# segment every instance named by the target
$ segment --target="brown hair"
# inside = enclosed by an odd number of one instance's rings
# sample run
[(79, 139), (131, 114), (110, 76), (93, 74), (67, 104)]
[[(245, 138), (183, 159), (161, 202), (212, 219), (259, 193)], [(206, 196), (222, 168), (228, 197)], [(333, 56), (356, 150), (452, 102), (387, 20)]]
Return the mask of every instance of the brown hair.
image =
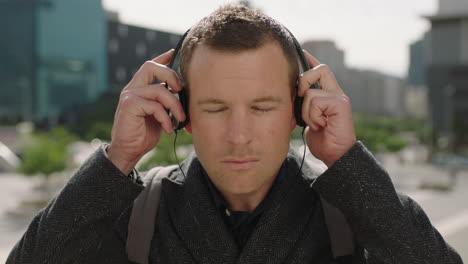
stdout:
[(287, 29), (277, 21), (258, 10), (249, 8), (243, 5), (227, 5), (220, 8), (197, 23), (190, 30), (182, 45), (180, 56), (180, 71), (183, 83), (187, 86), (187, 72), (193, 52), (197, 44), (204, 44), (211, 48), (222, 51), (237, 52), (258, 48), (270, 41), (276, 41), (281, 47), (286, 58), (290, 65), (289, 75), (291, 86), (291, 95), (295, 96), (295, 87), (299, 70), (296, 48), (291, 35)]

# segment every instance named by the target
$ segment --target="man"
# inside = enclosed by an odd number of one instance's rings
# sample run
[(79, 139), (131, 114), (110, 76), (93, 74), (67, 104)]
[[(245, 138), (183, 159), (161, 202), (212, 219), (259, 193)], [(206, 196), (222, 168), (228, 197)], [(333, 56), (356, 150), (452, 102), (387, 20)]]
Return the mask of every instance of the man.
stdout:
[[(184, 161), (185, 176), (179, 169), (163, 180), (161, 197), (148, 259), (150, 263), (335, 263), (320, 201), (322, 199), (335, 206), (344, 214), (354, 234), (356, 247), (349, 263), (463, 263), (456, 252), (448, 246), (417, 204), (408, 197), (397, 194), (388, 176), (362, 144), (356, 141), (349, 100), (328, 68), (305, 51), (306, 57), (312, 69), (298, 76), (297, 55), (290, 35), (280, 24), (260, 12), (241, 6), (224, 6), (192, 27), (181, 50), (181, 80), (167, 65), (173, 55), (172, 50), (144, 64), (121, 93), (112, 131), (112, 141), (106, 150), (99, 150), (82, 167), (59, 194), (33, 221), (27, 232), (11, 253), (7, 263), (128, 263), (125, 247), (133, 202), (143, 189), (140, 178), (132, 170), (143, 155), (156, 146), (162, 132), (172, 133), (172, 122), (165, 109), (169, 109), (178, 121), (188, 120), (185, 129), (192, 134), (196, 156)], [(304, 97), (302, 116), (308, 127), (306, 131), (307, 145), (312, 153), (330, 167), (317, 179), (309, 169), (299, 170), (300, 158), (288, 155), (290, 132), (297, 126), (292, 104), (297, 96)], [(167, 85), (177, 92), (185, 89), (189, 96), (188, 116), (175, 96), (166, 89)], [(316, 81), (322, 89), (308, 89)], [(168, 83), (153, 84), (155, 78)]]

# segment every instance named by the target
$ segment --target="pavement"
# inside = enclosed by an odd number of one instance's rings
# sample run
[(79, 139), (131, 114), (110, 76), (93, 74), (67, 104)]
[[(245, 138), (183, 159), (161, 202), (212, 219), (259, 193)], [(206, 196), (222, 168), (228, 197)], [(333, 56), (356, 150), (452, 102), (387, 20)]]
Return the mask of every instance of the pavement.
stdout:
[(453, 247), (461, 256), (464, 261), (468, 260), (468, 170), (458, 172), (455, 179), (451, 176), (449, 170), (427, 165), (410, 166), (401, 165), (399, 166), (388, 166), (387, 170), (392, 178), (398, 191), (404, 193), (416, 201), (424, 210), (433, 225), (439, 232), (449, 245)]

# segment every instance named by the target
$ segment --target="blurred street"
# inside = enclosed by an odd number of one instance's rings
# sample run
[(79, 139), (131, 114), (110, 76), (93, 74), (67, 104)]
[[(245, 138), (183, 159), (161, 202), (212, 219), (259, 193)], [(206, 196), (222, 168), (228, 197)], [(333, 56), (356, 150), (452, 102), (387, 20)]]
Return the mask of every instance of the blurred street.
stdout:
[[(397, 185), (397, 190), (408, 195), (421, 205), (424, 210), (433, 224), (449, 244), (461, 255), (462, 259), (466, 261), (468, 258), (468, 245), (467, 241), (468, 235), (468, 171), (460, 172), (457, 176), (456, 184), (453, 190), (444, 190), (449, 183), (450, 179), (447, 171), (429, 167), (418, 167), (414, 168), (396, 167), (388, 166), (387, 169)], [(406, 185), (398, 184), (398, 176), (401, 181), (411, 182), (414, 185)], [(415, 189), (417, 185), (428, 188), (433, 189)]]

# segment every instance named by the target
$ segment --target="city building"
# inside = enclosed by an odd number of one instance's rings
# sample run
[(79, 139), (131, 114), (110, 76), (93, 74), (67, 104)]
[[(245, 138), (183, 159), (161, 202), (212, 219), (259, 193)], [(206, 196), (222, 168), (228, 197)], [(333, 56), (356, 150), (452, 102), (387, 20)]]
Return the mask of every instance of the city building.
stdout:
[[(103, 100), (116, 100), (116, 96), (105, 95), (106, 93), (118, 94), (144, 62), (176, 46), (181, 35), (129, 25), (120, 22), (117, 13), (105, 11), (99, 1), (86, 0), (82, 1), (62, 0), (25, 1), (15, 0), (0, 1), (0, 21), (2, 25), (9, 25), (1, 28), (0, 57), (0, 120), (17, 121), (32, 121), (46, 126), (53, 126), (59, 123), (75, 124), (80, 121), (80, 116), (90, 106)], [(104, 116), (112, 119), (112, 114)]]
[(107, 60), (107, 84), (108, 90), (92, 102), (81, 107), (77, 111), (65, 113), (68, 124), (79, 134), (85, 134), (88, 129), (99, 122), (110, 123), (113, 119), (119, 98), (120, 92), (130, 81), (138, 69), (142, 66), (145, 61), (150, 60), (176, 46), (181, 37), (180, 34), (172, 33), (130, 25), (121, 22), (117, 13), (108, 11), (107, 14), (107, 35), (108, 37), (106, 54)]
[(0, 23), (3, 25), (0, 32), (2, 39), (0, 49), (1, 66), (0, 71), (0, 119), (18, 120), (26, 120), (38, 122), (46, 120), (50, 123), (56, 123), (61, 114), (94, 100), (107, 89), (107, 62), (106, 51), (107, 35), (105, 13), (100, 1), (85, 0), (81, 1), (63, 0), (23, 1), (17, 0), (6, 0), (0, 2)]
[(429, 90), (430, 115), (433, 128), (433, 143), (436, 149), (443, 149), (448, 146), (453, 151), (461, 151), (468, 147), (468, 100), (468, 2), (465, 0), (439, 0), (439, 9), (437, 14), (426, 17), (431, 23), (431, 27), (429, 40), (430, 44), (430, 55), (428, 58), (426, 67), (427, 71), (426, 76), (426, 80)]
[(131, 79), (135, 73), (145, 61), (150, 60), (176, 46), (181, 37), (180, 34), (165, 32), (126, 24), (120, 22), (116, 13), (108, 13), (107, 30), (108, 39), (107, 46), (107, 59), (108, 74), (107, 78), (110, 92), (119, 93), (122, 89)]
[(353, 112), (365, 115), (382, 115), (396, 117), (401, 117), (406, 116), (406, 108), (405, 97), (407, 86), (405, 79), (396, 77), (379, 72), (367, 70), (362, 70), (349, 68), (336, 75), (336, 77), (342, 88), (351, 100)]
[(307, 41), (301, 44), (302, 48), (306, 50), (311, 54), (316, 57), (319, 61), (324, 62), (328, 65), (333, 72), (338, 73), (345, 69), (345, 55), (344, 51), (338, 48), (333, 41), (325, 40), (318, 40), (314, 41)]
[(407, 77), (408, 89), (406, 95), (406, 109), (409, 116), (421, 119), (428, 119), (428, 96), (427, 79), (426, 75), (427, 71), (427, 62), (430, 57), (430, 32), (426, 32), (422, 38), (412, 43), (409, 48), (409, 63)]
[(406, 109), (405, 96), (407, 85), (403, 79), (378, 72), (369, 70), (362, 70), (347, 67), (345, 63), (345, 52), (336, 47), (335, 42), (329, 41), (319, 40), (317, 41), (308, 41), (303, 43), (302, 47), (314, 56), (321, 62), (328, 65), (335, 75), (342, 88), (351, 99), (353, 111), (354, 112), (366, 115), (384, 115), (398, 117), (406, 116)]
[(412, 43), (409, 48), (409, 63), (408, 72), (407, 76), (408, 84), (417, 89), (426, 89), (426, 68), (427, 62), (430, 57), (430, 33), (426, 32), (422, 38)]

